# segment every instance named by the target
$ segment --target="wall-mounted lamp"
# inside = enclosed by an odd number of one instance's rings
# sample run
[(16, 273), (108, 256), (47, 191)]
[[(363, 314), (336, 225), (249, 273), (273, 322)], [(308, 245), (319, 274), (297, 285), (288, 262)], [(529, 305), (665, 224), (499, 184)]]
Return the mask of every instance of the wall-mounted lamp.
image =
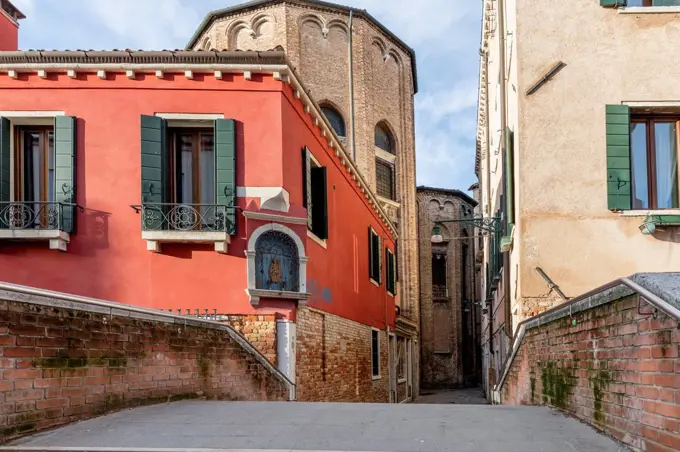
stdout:
[(432, 230), (431, 241), (431, 243), (436, 244), (442, 243), (443, 241), (443, 236), (442, 238), (440, 227), (437, 225), (435, 225)]

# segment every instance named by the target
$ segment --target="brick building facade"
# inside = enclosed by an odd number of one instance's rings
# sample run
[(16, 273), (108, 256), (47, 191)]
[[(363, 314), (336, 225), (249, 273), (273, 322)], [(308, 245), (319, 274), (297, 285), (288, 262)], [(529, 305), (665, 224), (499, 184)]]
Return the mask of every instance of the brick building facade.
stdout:
[[(420, 239), (420, 270), (421, 274), (420, 295), (422, 377), (421, 384), (424, 388), (457, 387), (478, 384), (480, 376), (480, 324), (481, 314), (478, 306), (474, 303), (477, 289), (474, 252), (475, 230), (473, 225), (464, 223), (464, 219), (472, 219), (477, 202), (461, 191), (426, 187), (417, 187)], [(441, 235), (441, 241), (433, 237)]]
[[(377, 197), (381, 206), (398, 229), (399, 314), (399, 335), (417, 345), (419, 273), (417, 250), (412, 244), (417, 242), (415, 170), (414, 96), (417, 91), (415, 52), (366, 11), (315, 0), (256, 0), (209, 13), (187, 45), (187, 49), (266, 50), (282, 47), (315, 100), (320, 104), (336, 134)], [(417, 349), (414, 345), (411, 361), (414, 388), (418, 388)]]

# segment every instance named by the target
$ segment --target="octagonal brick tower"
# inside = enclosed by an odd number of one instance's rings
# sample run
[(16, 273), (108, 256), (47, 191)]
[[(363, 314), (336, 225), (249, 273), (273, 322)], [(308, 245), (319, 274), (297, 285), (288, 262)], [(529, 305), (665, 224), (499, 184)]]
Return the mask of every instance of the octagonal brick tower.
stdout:
[(399, 252), (400, 295), (402, 314), (417, 322), (418, 304), (418, 267), (415, 175), (414, 96), (417, 91), (417, 83), (414, 51), (365, 11), (315, 0), (256, 0), (247, 3), (211, 12), (207, 15), (188, 44), (187, 49), (202, 50), (218, 49), (263, 51), (282, 46), (316, 102), (321, 106), (333, 127), (365, 178), (371, 185), (386, 212), (399, 229)]

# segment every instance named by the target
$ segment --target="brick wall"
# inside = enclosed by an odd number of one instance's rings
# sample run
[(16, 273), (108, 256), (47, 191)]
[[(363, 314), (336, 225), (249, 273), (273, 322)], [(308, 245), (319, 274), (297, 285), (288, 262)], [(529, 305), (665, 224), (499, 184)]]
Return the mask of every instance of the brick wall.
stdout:
[[(613, 436), (638, 451), (670, 452), (680, 450), (680, 322), (661, 313), (655, 318), (650, 314), (638, 314), (637, 298), (630, 296), (574, 315), (575, 327), (568, 316), (527, 331), (502, 389), (502, 402), (512, 404), (550, 405), (564, 410)], [(644, 304), (642, 312), (651, 312), (650, 307)]]
[[(468, 325), (464, 329), (463, 316), (462, 275), (462, 251), (464, 242), (468, 245), (466, 298), (471, 301), (474, 297), (473, 275), (474, 271), (474, 229), (454, 223), (438, 223), (445, 242), (436, 246), (441, 261), (445, 262), (447, 274), (446, 281), (448, 292), (445, 297), (435, 296), (432, 283), (433, 245), (430, 240), (430, 233), (437, 220), (461, 220), (461, 207), (467, 207), (471, 213), (474, 206), (465, 199), (445, 190), (433, 190), (419, 186), (418, 191), (419, 231), (429, 231), (421, 237), (419, 249), (420, 269), (420, 302), (422, 371), (422, 386), (427, 388), (450, 387), (460, 386), (479, 378), (475, 354), (476, 347), (473, 343), (475, 338), (468, 336), (466, 347), (464, 347), (464, 331), (472, 334), (473, 311), (477, 315), (477, 308), (470, 304), (471, 310), (467, 317)], [(464, 358), (467, 358), (468, 368), (464, 370)], [(463, 230), (467, 233), (469, 238), (463, 238)]]
[(367, 326), (333, 315), (307, 307), (300, 307), (296, 314), (297, 332), (296, 380), (298, 401), (356, 402), (389, 402), (388, 363), (388, 344), (386, 331), (380, 331), (380, 340), (381, 378), (373, 381), (371, 363), (371, 328)]
[(200, 397), (234, 400), (288, 400), (288, 386), (267, 360), (244, 347), (245, 340), (225, 326), (187, 319), (174, 319), (127, 311), (123, 305), (114, 310), (96, 306), (48, 300), (43, 305), (0, 299), (0, 442), (18, 435), (92, 417), (112, 410), (152, 403)]
[(220, 321), (232, 326), (235, 330), (241, 334), (262, 354), (273, 364), (277, 365), (276, 322), (275, 315), (228, 315), (220, 316)]

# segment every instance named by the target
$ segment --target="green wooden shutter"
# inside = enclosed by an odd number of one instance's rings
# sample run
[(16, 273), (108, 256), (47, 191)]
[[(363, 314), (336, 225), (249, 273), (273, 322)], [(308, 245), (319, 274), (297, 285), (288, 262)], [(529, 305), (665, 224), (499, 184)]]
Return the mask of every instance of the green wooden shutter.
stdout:
[(515, 220), (514, 203), (514, 135), (512, 130), (506, 127), (505, 136), (505, 141), (506, 163), (505, 168), (506, 172), (505, 177), (505, 187), (506, 191), (505, 200), (507, 204), (506, 209), (507, 225), (514, 224)]
[(312, 178), (312, 209), (313, 225), (312, 232), (320, 239), (328, 239), (328, 206), (327, 183), (327, 170), (324, 166), (311, 169)]
[(307, 209), (308, 229), (313, 231), (313, 211), (312, 213), (313, 199), (311, 161), (310, 153), (307, 147), (304, 147), (302, 151), (303, 186), (303, 206)]
[(369, 278), (373, 278), (374, 274), (373, 275), (374, 263), (374, 256), (373, 245), (374, 247), (373, 238), (373, 232), (371, 227), (369, 225), (368, 230), (368, 242), (369, 264)]
[(606, 105), (606, 112), (607, 169), (607, 184), (608, 206), (610, 210), (631, 210), (631, 164), (630, 141), (630, 108), (625, 105)]
[(11, 150), (10, 143), (11, 125), (8, 118), (0, 117), (0, 229), (8, 228), (8, 224), (3, 220), (8, 212), (9, 204), (3, 204), (11, 202), (10, 195), (11, 190), (10, 181), (11, 174), (10, 161)]
[(164, 223), (163, 218), (166, 208), (158, 204), (166, 203), (168, 170), (168, 159), (166, 141), (166, 123), (164, 119), (155, 116), (141, 115), (141, 203), (151, 210), (152, 215), (144, 218), (144, 229), (149, 230), (155, 230), (162, 229)]
[(611, 7), (626, 6), (627, 4), (627, 0), (600, 0), (600, 5), (604, 7)]
[(216, 186), (216, 204), (227, 206), (227, 225), (230, 235), (235, 235), (237, 231), (236, 196), (236, 123), (234, 119), (217, 119), (215, 122), (215, 138), (216, 178), (215, 182)]
[(77, 201), (76, 178), (76, 118), (69, 116), (56, 116), (54, 120), (55, 171), (55, 202), (62, 203), (61, 210), (62, 220), (61, 225), (64, 232), (71, 233), (75, 231), (76, 215), (77, 213), (74, 205)]

